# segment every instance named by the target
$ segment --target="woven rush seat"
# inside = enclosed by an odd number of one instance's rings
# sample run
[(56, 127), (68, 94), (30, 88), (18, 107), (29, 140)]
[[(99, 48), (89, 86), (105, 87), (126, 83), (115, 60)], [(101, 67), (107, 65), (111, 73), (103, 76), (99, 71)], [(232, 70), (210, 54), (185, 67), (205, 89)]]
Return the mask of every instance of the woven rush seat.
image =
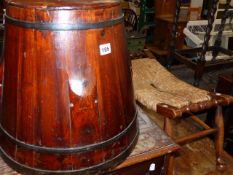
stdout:
[[(233, 97), (218, 93), (212, 93), (193, 86), (179, 79), (172, 74), (165, 68), (153, 57), (148, 56), (152, 58), (147, 58), (132, 60), (133, 81), (135, 98), (137, 102), (154, 111), (160, 114), (164, 117), (164, 130), (171, 138), (173, 135), (173, 127), (171, 123), (171, 120), (185, 116), (189, 116), (196, 123), (202, 127), (202, 130), (192, 134), (178, 138), (174, 141), (179, 144), (182, 144), (202, 138), (211, 134), (215, 134), (216, 163), (218, 169), (222, 170), (226, 167), (222, 156), (223, 151), (224, 129), (222, 106), (233, 104)], [(215, 114), (213, 117), (214, 123), (214, 127), (209, 126), (197, 116), (194, 114), (197, 113), (207, 112), (215, 110)], [(167, 158), (166, 174), (171, 175), (173, 174), (173, 155), (169, 155)]]
[(132, 61), (133, 80), (135, 95), (136, 100), (148, 108), (153, 110), (157, 112), (157, 110), (161, 110), (161, 108), (167, 108), (167, 106), (170, 106), (172, 110), (169, 117), (180, 117), (182, 113), (187, 112), (195, 112), (206, 109), (214, 105), (209, 103), (211, 102), (215, 104), (222, 104), (227, 105), (233, 102), (232, 98), (226, 95), (220, 94), (211, 93), (207, 91), (193, 86), (179, 79), (164, 68), (157, 60), (148, 58), (138, 59)]

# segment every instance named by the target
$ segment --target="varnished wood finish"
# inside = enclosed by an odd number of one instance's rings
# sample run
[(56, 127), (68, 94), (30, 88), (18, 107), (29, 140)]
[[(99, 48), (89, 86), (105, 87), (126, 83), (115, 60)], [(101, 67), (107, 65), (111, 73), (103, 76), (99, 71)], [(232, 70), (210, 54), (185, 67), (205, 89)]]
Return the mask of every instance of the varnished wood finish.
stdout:
[[(156, 0), (155, 3), (155, 7), (156, 11), (155, 14), (155, 18), (156, 24), (159, 24), (155, 27), (154, 34), (154, 42), (152, 47), (151, 50), (158, 58), (164, 61), (165, 59), (166, 64), (169, 64), (168, 67), (170, 67), (170, 58), (171, 52), (173, 49), (175, 44), (177, 48), (182, 49), (185, 47), (184, 43), (184, 39), (185, 37), (183, 33), (183, 29), (185, 28), (187, 21), (186, 19), (182, 20), (179, 20), (179, 21), (175, 18), (177, 13), (176, 8), (179, 3), (175, 0)], [(177, 25), (173, 27), (174, 19), (177, 23)], [(173, 42), (173, 35), (176, 39), (175, 42), (171, 43), (172, 40)], [(176, 32), (173, 31), (176, 30)]]
[[(148, 117), (147, 113), (139, 112), (139, 124), (140, 132), (138, 144), (137, 144), (135, 149), (129, 157), (121, 164), (114, 169), (115, 170), (109, 174), (120, 175), (142, 175), (146, 174), (155, 175), (171, 175), (168, 173), (172, 173), (173, 169), (172, 164), (166, 164), (169, 163), (165, 160), (172, 154), (179, 149), (178, 145), (174, 144), (174, 142), (170, 140), (170, 137), (167, 137), (157, 125), (158, 124), (150, 123), (152, 122)], [(149, 173), (149, 168), (151, 163), (155, 163), (155, 171), (150, 171)], [(162, 171), (160, 165), (162, 160), (164, 163), (161, 165), (163, 166)], [(170, 130), (169, 126), (167, 129)]]
[[(24, 166), (23, 170), (29, 169), (38, 172), (54, 172), (61, 173), (68, 172), (85, 173), (102, 170), (115, 165), (122, 161), (129, 153), (136, 141), (137, 135), (137, 122), (133, 120), (136, 114), (131, 78), (130, 65), (125, 38), (124, 27), (123, 22), (111, 26), (82, 30), (42, 30), (29, 28), (6, 22), (4, 58), (4, 80), (1, 115), (0, 121), (3, 129), (14, 138), (10, 139), (6, 134), (1, 134), (1, 149), (6, 158), (13, 159), (9, 161)], [(101, 0), (79, 1), (51, 0), (45, 1), (35, 0), (14, 0), (8, 1), (6, 15), (21, 22), (60, 24), (74, 25), (78, 23), (94, 25), (99, 22), (108, 21), (122, 17), (120, 3), (116, 0)], [(67, 149), (87, 147), (79, 152), (72, 152), (54, 153), (31, 148), (26, 148), (24, 144), (45, 148), (60, 149)], [(111, 53), (101, 56), (99, 46), (107, 43), (111, 43)], [(88, 149), (89, 145), (94, 146), (103, 142), (107, 143), (93, 149)], [(111, 143), (109, 140), (120, 134), (123, 135)], [(15, 139), (24, 143), (20, 145), (11, 141)]]
[[(173, 17), (171, 16), (157, 16), (156, 15), (155, 20), (158, 25), (159, 26), (155, 27), (154, 34), (154, 47), (158, 47), (160, 50), (170, 52), (170, 42), (172, 38), (170, 34), (172, 31)], [(185, 47), (184, 44), (184, 39), (185, 37), (183, 33), (183, 29), (185, 28), (187, 21), (183, 20), (185, 21), (179, 21), (177, 28), (176, 39), (176, 45), (178, 49), (182, 49)], [(157, 53), (159, 52), (158, 50)], [(165, 31), (167, 32), (164, 32)]]
[[(187, 105), (181, 109), (178, 109), (165, 104), (159, 104), (157, 107), (157, 112), (161, 114), (165, 117), (164, 120), (164, 129), (167, 133), (168, 135), (172, 137), (172, 127), (171, 122), (170, 120), (184, 116), (184, 114), (188, 114), (196, 123), (203, 127), (204, 130), (187, 135), (176, 139), (176, 143), (180, 144), (184, 144), (188, 142), (196, 140), (202, 138), (211, 134), (215, 134), (215, 139), (216, 161), (216, 165), (219, 170), (224, 170), (225, 166), (225, 162), (222, 158), (223, 154), (224, 129), (223, 115), (222, 110), (222, 106), (233, 104), (233, 98), (230, 96), (225, 95), (218, 93), (214, 94), (213, 92), (211, 95), (210, 93), (211, 99), (211, 100), (199, 103)], [(216, 128), (211, 128), (191, 113), (194, 112), (202, 112), (207, 110), (211, 108), (216, 108), (215, 121)], [(171, 167), (173, 167), (173, 161), (174, 157), (170, 154), (167, 158), (167, 172), (169, 172), (169, 174), (172, 174), (170, 166)]]
[(218, 131), (215, 137), (216, 137), (215, 140), (216, 157), (217, 168), (220, 170), (223, 170), (225, 167), (225, 163), (223, 159), (223, 151), (224, 135), (224, 122), (223, 118), (222, 107), (220, 106), (218, 106), (216, 110), (215, 119), (215, 124), (218, 130)]
[(226, 106), (232, 104), (233, 104), (233, 99), (231, 96), (218, 93), (210, 93), (209, 95), (211, 96), (211, 100), (201, 102), (197, 103), (192, 103), (189, 105), (185, 106), (181, 108), (176, 108), (172, 106), (170, 106), (166, 104), (158, 104), (157, 107), (157, 112), (163, 115), (164, 116), (174, 119), (174, 118), (178, 118), (183, 116), (183, 114), (188, 114), (192, 113), (205, 111), (211, 108), (217, 107), (219, 105)]
[(3, 13), (4, 5), (4, 1), (1, 1), (0, 4), (0, 18), (2, 21)]
[(176, 1), (174, 0), (166, 1), (168, 0), (156, 0), (155, 2), (156, 16), (168, 16), (172, 17), (174, 14), (175, 13)]
[(187, 136), (185, 136), (181, 138), (176, 139), (176, 143), (180, 144), (180, 145), (190, 142), (200, 139), (207, 136), (211, 134), (217, 133), (218, 131), (215, 127), (214, 129), (210, 128), (212, 129), (208, 129), (198, 132), (197, 132), (193, 134), (191, 134)]
[(192, 120), (199, 124), (205, 129), (210, 129), (210, 126), (209, 126), (202, 120), (198, 117), (194, 115), (191, 115)]
[[(144, 175), (149, 173), (149, 168), (152, 163), (156, 164), (155, 165), (155, 171), (150, 171), (150, 175), (164, 175), (163, 171), (164, 161), (164, 157), (169, 154), (176, 151), (180, 148), (177, 144), (169, 138), (162, 129), (150, 119), (149, 119), (147, 114), (143, 112), (139, 107), (138, 109), (139, 131), (140, 129), (139, 139), (135, 147), (130, 155), (121, 164), (116, 167), (109, 170), (109, 171), (103, 174), (108, 175)], [(14, 171), (2, 161), (0, 157), (0, 172), (5, 175), (14, 175), (17, 173)]]
[[(174, 156), (171, 154), (167, 156), (165, 162), (166, 160), (166, 174), (169, 175), (173, 175), (173, 170), (174, 160)], [(173, 135), (173, 129), (172, 131), (173, 127), (172, 129), (171, 119), (167, 117), (165, 117), (164, 120), (164, 130), (171, 138)]]
[(0, 3), (0, 63), (2, 59), (1, 58), (2, 55), (3, 41), (4, 28), (3, 21), (3, 16), (4, 10), (3, 12), (4, 6), (4, 4), (2, 0)]
[[(224, 134), (225, 138), (224, 140), (225, 140), (224, 146), (225, 150), (233, 156), (233, 148), (232, 150), (233, 145), (233, 141), (231, 138), (233, 137), (233, 133), (231, 131), (233, 127), (233, 116), (232, 118), (233, 112), (233, 104), (225, 109), (224, 110), (224, 122), (225, 130)], [(227, 94), (233, 96), (233, 74), (229, 73), (230, 74), (223, 74), (219, 75), (218, 80), (216, 87), (216, 92)]]

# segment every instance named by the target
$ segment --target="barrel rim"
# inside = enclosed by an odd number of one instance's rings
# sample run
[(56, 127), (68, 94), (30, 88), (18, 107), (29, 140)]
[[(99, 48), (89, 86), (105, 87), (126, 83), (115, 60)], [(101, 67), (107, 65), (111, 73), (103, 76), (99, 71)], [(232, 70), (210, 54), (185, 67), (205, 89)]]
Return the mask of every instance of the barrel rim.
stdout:
[(11, 17), (7, 15), (5, 15), (5, 19), (6, 23), (12, 24), (17, 26), (32, 29), (43, 30), (62, 31), (77, 30), (81, 30), (94, 29), (103, 28), (116, 25), (116, 24), (123, 23), (124, 19), (124, 15), (122, 13), (119, 17), (103, 21), (99, 22), (87, 23), (82, 22), (70, 23), (53, 23), (45, 22), (33, 22), (21, 20), (14, 18)]
[(84, 0), (80, 2), (80, 0), (78, 1), (74, 0), (66, 1), (59, 0), (59, 1), (54, 2), (54, 0), (40, 1), (41, 2), (31, 1), (30, 2), (24, 1), (16, 1), (18, 0), (12, 1), (12, 0), (5, 3), (7, 4), (7, 8), (12, 7), (10, 6), (15, 7), (32, 9), (41, 10), (65, 10), (84, 10), (93, 9), (93, 5), (95, 9), (98, 9), (106, 7), (111, 7), (115, 6), (120, 5), (120, 0), (105, 0), (107, 1), (99, 0), (93, 0), (94, 2), (95, 3), (90, 3), (90, 1), (88, 1)]

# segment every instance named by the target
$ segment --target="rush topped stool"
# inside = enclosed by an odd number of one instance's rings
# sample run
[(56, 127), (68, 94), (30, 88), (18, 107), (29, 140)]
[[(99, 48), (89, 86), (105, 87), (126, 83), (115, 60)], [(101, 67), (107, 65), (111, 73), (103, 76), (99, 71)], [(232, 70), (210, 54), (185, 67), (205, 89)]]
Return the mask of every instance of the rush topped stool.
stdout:
[[(160, 114), (164, 117), (164, 129), (169, 136), (173, 136), (171, 120), (179, 119), (183, 119), (188, 116), (192, 118), (195, 122), (202, 126), (203, 130), (181, 138), (176, 139), (176, 143), (183, 144), (201, 138), (211, 134), (215, 134), (215, 146), (217, 159), (216, 162), (218, 168), (223, 170), (224, 166), (224, 161), (222, 160), (224, 129), (224, 124), (223, 120), (222, 107), (229, 105), (233, 103), (233, 97), (225, 95), (218, 93), (212, 93), (195, 87), (180, 80), (173, 75), (162, 66), (159, 62), (154, 59), (146, 58), (141, 59), (132, 60), (133, 80), (135, 95), (136, 100), (141, 104), (154, 111)], [(215, 127), (211, 128), (195, 115), (195, 114), (204, 112), (208, 112), (209, 109), (215, 109)], [(168, 174), (172, 174), (173, 159), (172, 155), (167, 159), (169, 167), (167, 171)]]

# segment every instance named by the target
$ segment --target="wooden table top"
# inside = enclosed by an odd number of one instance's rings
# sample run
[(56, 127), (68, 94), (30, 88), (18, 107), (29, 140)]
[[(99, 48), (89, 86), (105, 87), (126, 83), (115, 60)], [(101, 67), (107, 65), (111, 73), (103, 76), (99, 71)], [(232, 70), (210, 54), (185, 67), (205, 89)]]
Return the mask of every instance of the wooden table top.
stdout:
[[(138, 163), (156, 158), (172, 152), (180, 148), (179, 147), (179, 146), (166, 135), (163, 130), (150, 119), (148, 117), (138, 106), (138, 114), (139, 128), (140, 132), (138, 141), (134, 149), (128, 158), (122, 163), (112, 170), (115, 170), (127, 167)], [(8, 175), (21, 175), (12, 169), (0, 158), (0, 170), (1, 174)]]
[(139, 130), (140, 132), (138, 141), (134, 149), (128, 158), (122, 163), (114, 169), (114, 170), (127, 167), (138, 163), (156, 158), (173, 152), (179, 149), (180, 147), (157, 125), (143, 112), (141, 108), (138, 107), (138, 112)]

